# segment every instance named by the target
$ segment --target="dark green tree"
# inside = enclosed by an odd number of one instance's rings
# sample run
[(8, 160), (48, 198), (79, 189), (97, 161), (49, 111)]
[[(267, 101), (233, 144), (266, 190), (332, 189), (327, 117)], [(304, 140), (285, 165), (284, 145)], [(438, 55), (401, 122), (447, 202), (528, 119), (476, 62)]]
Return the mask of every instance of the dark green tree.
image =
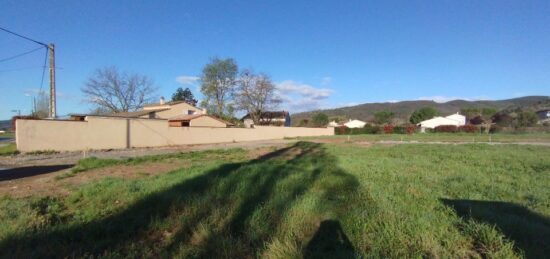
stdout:
[(382, 124), (391, 123), (392, 118), (394, 117), (394, 113), (389, 111), (379, 111), (375, 113), (374, 114), (375, 122), (378, 124)]
[(298, 126), (299, 127), (304, 127), (308, 126), (309, 121), (307, 119), (303, 119), (299, 121)]
[(460, 110), (460, 114), (465, 115), (467, 119), (471, 119), (475, 117), (480, 116), (481, 110), (477, 108), (464, 108)]
[(326, 114), (322, 113), (316, 113), (312, 118), (312, 122), (313, 126), (318, 127), (325, 127), (329, 122), (328, 116)]
[(189, 88), (186, 88), (184, 91), (180, 86), (172, 96), (172, 101), (183, 101), (196, 107), (197, 101), (194, 97), (194, 96), (192, 92)]
[(409, 121), (413, 124), (416, 124), (422, 121), (433, 118), (434, 117), (438, 114), (437, 110), (431, 107), (423, 107), (413, 112), (411, 116)]
[(538, 119), (537, 114), (531, 111), (523, 111), (518, 114), (516, 120), (517, 121), (516, 125), (520, 127), (528, 127), (536, 125), (537, 121), (538, 123)]

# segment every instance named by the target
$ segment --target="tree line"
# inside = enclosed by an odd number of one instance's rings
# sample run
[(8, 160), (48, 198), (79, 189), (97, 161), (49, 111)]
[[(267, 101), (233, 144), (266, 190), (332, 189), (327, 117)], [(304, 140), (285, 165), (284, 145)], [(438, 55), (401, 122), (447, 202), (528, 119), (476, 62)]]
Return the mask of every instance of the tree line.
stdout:
[[(275, 85), (266, 73), (257, 73), (252, 69), (239, 69), (235, 60), (231, 58), (220, 58), (214, 57), (202, 69), (200, 77), (200, 91), (205, 98), (199, 103), (189, 88), (178, 88), (172, 96), (171, 101), (184, 101), (194, 106), (198, 104), (202, 107), (208, 109), (209, 113), (215, 116), (226, 119), (232, 119), (236, 111), (245, 111), (255, 123), (259, 122), (262, 113), (272, 109), (276, 109), (281, 102), (281, 98), (277, 94)], [(104, 67), (96, 70), (87, 80), (81, 90), (87, 102), (93, 104), (95, 113), (108, 113), (127, 112), (139, 110), (146, 104), (154, 101), (158, 88), (150, 77), (135, 73), (121, 72), (117, 67)]]
[[(469, 124), (480, 125), (488, 129), (494, 124), (501, 126), (518, 128), (535, 126), (538, 121), (536, 113), (531, 110), (517, 107), (497, 111), (497, 109), (489, 107), (475, 108), (466, 108), (460, 109), (460, 114), (465, 116)], [(311, 126), (320, 127), (328, 125), (329, 121), (334, 121), (340, 123), (346, 122), (347, 118), (343, 116), (330, 117), (323, 113), (316, 113), (309, 119), (304, 119), (299, 122), (297, 126)], [(432, 107), (422, 107), (412, 112), (408, 121), (411, 124), (415, 125), (421, 122), (441, 115), (439, 111)], [(372, 123), (379, 125), (395, 124), (395, 113), (388, 111), (376, 111), (373, 115)]]

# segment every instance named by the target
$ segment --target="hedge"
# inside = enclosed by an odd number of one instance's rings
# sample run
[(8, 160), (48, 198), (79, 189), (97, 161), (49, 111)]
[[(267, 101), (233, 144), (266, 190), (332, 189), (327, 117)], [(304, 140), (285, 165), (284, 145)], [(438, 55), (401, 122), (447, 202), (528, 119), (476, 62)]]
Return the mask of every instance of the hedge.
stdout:
[(338, 135), (347, 135), (368, 134), (376, 134), (381, 133), (381, 131), (380, 127), (367, 124), (364, 128), (355, 128), (351, 129), (346, 127), (336, 127), (335, 130), (335, 134)]
[(347, 135), (370, 134), (382, 134), (380, 133), (389, 134), (412, 134), (416, 132), (417, 128), (415, 125), (410, 124), (412, 125), (396, 126), (391, 125), (377, 126), (368, 124), (363, 128), (355, 128), (351, 129), (346, 127), (335, 127), (335, 135)]
[(475, 133), (479, 132), (479, 128), (473, 125), (469, 124), (467, 125), (463, 125), (458, 127), (458, 131), (468, 133)]
[(393, 133), (396, 134), (412, 134), (416, 132), (417, 128), (415, 125), (409, 124), (410, 125), (396, 126), (393, 129)]
[(458, 127), (454, 125), (441, 125), (434, 128), (435, 132), (453, 133), (456, 133), (458, 131)]

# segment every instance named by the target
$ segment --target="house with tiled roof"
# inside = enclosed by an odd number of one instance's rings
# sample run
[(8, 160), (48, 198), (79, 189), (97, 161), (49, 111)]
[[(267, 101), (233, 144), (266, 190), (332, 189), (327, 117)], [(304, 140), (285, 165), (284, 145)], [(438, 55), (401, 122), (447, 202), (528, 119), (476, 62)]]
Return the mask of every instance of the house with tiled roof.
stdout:
[(206, 109), (201, 109), (183, 101), (177, 101), (165, 102), (161, 96), (159, 103), (149, 104), (145, 105), (141, 111), (130, 113), (117, 113), (121, 116), (133, 115), (142, 118), (168, 119), (176, 116), (183, 115), (208, 114), (207, 113)]
[(142, 110), (129, 112), (121, 112), (104, 115), (71, 114), (70, 119), (74, 121), (86, 121), (87, 116), (109, 117), (116, 118), (141, 119), (147, 119), (168, 120), (168, 125), (171, 127), (212, 127), (221, 128), (234, 126), (233, 124), (207, 114), (206, 109), (202, 109), (182, 101), (165, 102), (161, 96), (160, 102), (152, 104), (145, 105)]

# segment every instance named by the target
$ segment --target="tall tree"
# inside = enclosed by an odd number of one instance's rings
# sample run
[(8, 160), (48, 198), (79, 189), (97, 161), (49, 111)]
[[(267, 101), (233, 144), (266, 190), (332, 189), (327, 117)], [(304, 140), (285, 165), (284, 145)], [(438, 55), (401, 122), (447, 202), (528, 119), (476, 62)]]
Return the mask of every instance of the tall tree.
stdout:
[(518, 127), (528, 127), (536, 125), (537, 121), (538, 123), (538, 118), (535, 112), (529, 111), (523, 111), (518, 114), (516, 120), (517, 121), (516, 124)]
[(115, 67), (104, 67), (106, 68), (97, 69), (81, 89), (87, 101), (95, 105), (99, 108), (112, 112), (122, 112), (133, 111), (141, 108), (144, 104), (153, 100), (153, 96), (156, 91), (156, 87), (154, 87), (152, 79), (143, 75), (132, 73), (121, 72)]
[(394, 113), (389, 111), (381, 111), (374, 113), (375, 121), (378, 125), (379, 124), (391, 123), (391, 121), (394, 115)]
[(481, 115), (481, 110), (477, 108), (473, 108), (469, 107), (471, 108), (462, 108), (460, 111), (460, 113), (466, 117), (467, 119), (471, 119)]
[(212, 111), (214, 115), (223, 116), (230, 116), (233, 111), (232, 103), (231, 103), (233, 94), (236, 86), (236, 78), (238, 71), (238, 67), (235, 61), (230, 58), (225, 59), (213, 58), (210, 63), (206, 64), (202, 71), (201, 80), (201, 91), (205, 98), (202, 103), (202, 105)]
[(282, 100), (276, 95), (275, 86), (267, 75), (263, 74), (255, 74), (251, 69), (245, 69), (240, 74), (237, 85), (237, 89), (235, 95), (235, 103), (237, 109), (246, 111), (254, 122), (254, 123), (259, 125), (261, 116), (262, 113), (271, 109), (275, 109)]
[(486, 133), (489, 133), (491, 128), (492, 122), (493, 124), (492, 118), (495, 114), (497, 112), (496, 109), (492, 108), (484, 107), (486, 108), (464, 108), (460, 110), (461, 114), (465, 115), (467, 119), (472, 123), (472, 119), (480, 121), (483, 125)]
[(434, 117), (438, 114), (437, 110), (431, 107), (423, 107), (413, 112), (411, 116), (409, 121), (413, 124), (417, 124), (421, 122), (422, 121), (433, 118)]
[(312, 118), (312, 122), (315, 127), (325, 127), (329, 123), (329, 119), (327, 115), (323, 113), (316, 113)]
[(197, 102), (197, 100), (195, 99), (193, 94), (189, 88), (186, 88), (184, 91), (180, 86), (172, 96), (172, 101), (183, 101), (194, 106), (196, 106)]

